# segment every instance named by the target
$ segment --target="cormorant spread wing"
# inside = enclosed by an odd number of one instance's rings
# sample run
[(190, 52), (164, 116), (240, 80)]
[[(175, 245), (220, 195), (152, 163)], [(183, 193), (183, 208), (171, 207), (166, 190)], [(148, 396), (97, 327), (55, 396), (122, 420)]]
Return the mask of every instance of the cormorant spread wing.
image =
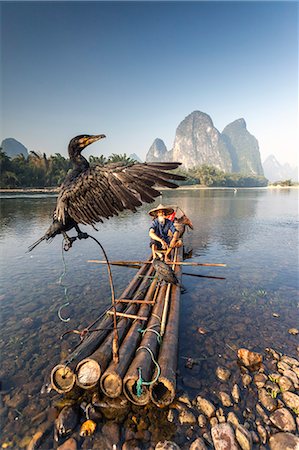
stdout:
[(62, 186), (60, 191), (54, 216), (56, 219), (65, 223), (66, 212), (78, 223), (93, 225), (98, 222), (102, 222), (103, 218), (108, 218), (113, 216), (124, 210), (136, 211), (137, 207), (141, 206), (143, 202), (150, 203), (161, 193), (152, 186), (162, 186), (172, 188), (177, 188), (176, 184), (168, 180), (181, 180), (185, 177), (172, 173), (164, 172), (178, 167), (180, 163), (133, 163), (125, 164), (121, 163), (113, 163), (102, 166), (89, 167), (82, 172), (72, 180), (67, 180)]
[(88, 224), (93, 225), (115, 215), (124, 210), (136, 211), (137, 206), (141, 206), (143, 202), (150, 203), (161, 193), (153, 187), (160, 186), (172, 188), (178, 187), (173, 181), (184, 180), (185, 177), (167, 172), (176, 168), (181, 164), (176, 162), (162, 163), (130, 163), (122, 162), (90, 167), (89, 162), (81, 155), (82, 149), (106, 136), (102, 135), (79, 135), (71, 140), (68, 147), (69, 157), (73, 164), (73, 169), (66, 177), (60, 189), (52, 223), (44, 235), (29, 247), (29, 251), (33, 250), (40, 242), (50, 240), (59, 234), (63, 234), (66, 242), (66, 247), (70, 248), (72, 241), (76, 238), (69, 238), (65, 233), (75, 227), (79, 239), (88, 237), (87, 233), (82, 233), (77, 224)]

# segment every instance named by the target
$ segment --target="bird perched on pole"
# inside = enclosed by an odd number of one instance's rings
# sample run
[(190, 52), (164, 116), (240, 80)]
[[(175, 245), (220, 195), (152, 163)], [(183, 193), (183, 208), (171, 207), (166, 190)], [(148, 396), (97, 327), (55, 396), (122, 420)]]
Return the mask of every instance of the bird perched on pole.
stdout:
[(168, 283), (176, 285), (180, 285), (179, 281), (171, 267), (166, 263), (158, 258), (154, 258), (152, 263), (154, 268), (156, 271), (158, 279), (159, 282), (163, 281), (166, 283)]
[(68, 148), (69, 157), (73, 165), (73, 169), (66, 177), (60, 188), (52, 223), (44, 235), (29, 247), (29, 251), (33, 250), (40, 242), (50, 240), (61, 233), (65, 240), (65, 249), (69, 248), (75, 238), (70, 238), (66, 233), (73, 228), (77, 231), (79, 240), (89, 236), (81, 231), (78, 224), (91, 225), (95, 228), (95, 224), (116, 215), (121, 211), (128, 210), (135, 212), (137, 207), (141, 206), (143, 202), (150, 203), (161, 193), (154, 186), (174, 188), (178, 187), (173, 181), (184, 180), (184, 177), (167, 171), (177, 168), (181, 164), (177, 162), (161, 163), (133, 163), (122, 162), (91, 166), (81, 153), (84, 148), (96, 141), (105, 138), (105, 135), (80, 135), (73, 138), (70, 142)]

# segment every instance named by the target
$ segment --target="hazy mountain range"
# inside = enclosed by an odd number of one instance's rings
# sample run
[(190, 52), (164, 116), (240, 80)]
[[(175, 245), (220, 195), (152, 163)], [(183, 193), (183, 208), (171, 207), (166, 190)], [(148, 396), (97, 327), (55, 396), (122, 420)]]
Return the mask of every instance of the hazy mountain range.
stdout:
[[(169, 151), (162, 139), (156, 138), (147, 153), (146, 158), (147, 162), (164, 161), (180, 161), (186, 169), (206, 164), (217, 167), (225, 172), (239, 172), (250, 175), (264, 175), (270, 182), (288, 179), (298, 182), (298, 168), (294, 168), (287, 164), (280, 164), (272, 154), (261, 164), (260, 152), (257, 139), (248, 132), (245, 120), (241, 118), (227, 125), (221, 133), (215, 128), (209, 115), (199, 111), (194, 111), (183, 120), (177, 128), (173, 148)], [(5, 138), (0, 145), (7, 155), (13, 158), (20, 154), (27, 157), (30, 151), (21, 143), (13, 138)], [(130, 157), (140, 162), (141, 158), (134, 152)]]

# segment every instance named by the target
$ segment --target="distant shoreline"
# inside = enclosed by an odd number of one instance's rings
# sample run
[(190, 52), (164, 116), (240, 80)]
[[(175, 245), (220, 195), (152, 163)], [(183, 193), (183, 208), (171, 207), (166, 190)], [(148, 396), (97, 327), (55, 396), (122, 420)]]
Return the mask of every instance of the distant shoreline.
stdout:
[[(184, 186), (179, 186), (176, 190), (238, 190), (267, 189), (298, 189), (299, 185), (291, 186), (275, 186), (271, 185), (262, 187), (220, 187), (222, 186), (216, 187), (210, 187), (199, 185), (188, 185)], [(34, 193), (38, 194), (49, 193), (59, 193), (59, 187), (55, 188), (24, 188), (10, 189), (6, 188), (0, 189), (0, 193), (26, 193), (30, 194)], [(160, 187), (159, 190), (163, 191), (166, 190), (173, 190), (169, 188)]]

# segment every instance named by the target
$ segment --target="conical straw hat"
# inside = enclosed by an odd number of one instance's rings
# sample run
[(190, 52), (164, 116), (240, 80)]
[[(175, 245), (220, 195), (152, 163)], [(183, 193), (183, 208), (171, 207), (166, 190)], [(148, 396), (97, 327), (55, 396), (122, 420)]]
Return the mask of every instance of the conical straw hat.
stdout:
[(149, 215), (154, 216), (156, 216), (158, 211), (160, 210), (164, 210), (165, 214), (165, 215), (169, 215), (173, 213), (174, 211), (174, 209), (170, 206), (166, 206), (162, 204), (159, 204), (158, 206), (153, 209), (149, 211)]

